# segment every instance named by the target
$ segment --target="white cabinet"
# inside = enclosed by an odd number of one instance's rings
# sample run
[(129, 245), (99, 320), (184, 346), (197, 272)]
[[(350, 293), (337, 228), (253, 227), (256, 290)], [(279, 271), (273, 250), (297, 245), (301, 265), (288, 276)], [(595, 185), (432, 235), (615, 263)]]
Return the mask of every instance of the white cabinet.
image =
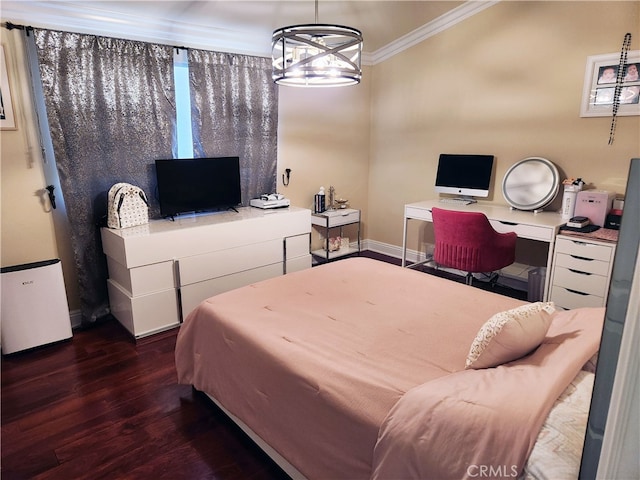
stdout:
[(566, 235), (557, 235), (554, 253), (550, 300), (555, 302), (557, 306), (566, 309), (570, 309), (582, 307), (598, 307), (605, 306), (608, 292), (615, 249), (615, 243), (601, 241)]
[(174, 220), (154, 220), (148, 224), (119, 230), (102, 228), (103, 251), (107, 257), (109, 273), (108, 288), (112, 314), (137, 338), (159, 332), (176, 326), (203, 300), (213, 295), (261, 280), (310, 267), (312, 258), (309, 252), (311, 214), (309, 210), (293, 207), (285, 209), (263, 210), (244, 206), (238, 210)]

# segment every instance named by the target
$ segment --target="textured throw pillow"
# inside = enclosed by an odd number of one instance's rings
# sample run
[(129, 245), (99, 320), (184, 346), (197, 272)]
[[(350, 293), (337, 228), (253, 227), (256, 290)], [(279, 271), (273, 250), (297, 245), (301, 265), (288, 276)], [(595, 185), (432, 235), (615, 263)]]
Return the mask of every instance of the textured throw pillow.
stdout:
[(471, 346), (466, 362), (465, 368), (479, 369), (493, 367), (520, 358), (539, 346), (544, 338), (552, 320), (552, 316), (555, 311), (553, 302), (537, 302), (495, 314), (481, 327)]

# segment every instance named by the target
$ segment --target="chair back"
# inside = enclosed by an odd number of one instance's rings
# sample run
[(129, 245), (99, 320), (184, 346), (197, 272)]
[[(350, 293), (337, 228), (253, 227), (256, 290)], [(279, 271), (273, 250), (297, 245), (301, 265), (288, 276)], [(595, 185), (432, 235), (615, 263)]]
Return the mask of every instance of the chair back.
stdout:
[(512, 264), (515, 260), (515, 243), (517, 236), (512, 232), (503, 234), (495, 231), (486, 216), (479, 212), (468, 212), (433, 208), (432, 213), (435, 241), (434, 259), (437, 264), (467, 272), (490, 272), (498, 270)]

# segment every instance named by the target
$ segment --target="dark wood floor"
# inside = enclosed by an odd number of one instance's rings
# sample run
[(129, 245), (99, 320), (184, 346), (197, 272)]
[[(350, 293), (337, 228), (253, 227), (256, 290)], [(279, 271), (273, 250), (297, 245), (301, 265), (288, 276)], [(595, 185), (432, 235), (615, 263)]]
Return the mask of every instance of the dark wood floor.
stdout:
[(20, 479), (235, 479), (284, 479), (289, 478), (205, 397), (188, 386), (178, 385), (173, 358), (177, 329), (136, 342), (116, 321), (112, 320), (75, 333), (72, 340), (26, 352), (6, 356), (1, 359), (2, 384), (1, 397), (1, 476), (3, 480)]
[[(177, 333), (176, 329), (135, 342), (115, 320), (109, 320), (75, 333), (72, 340), (30, 351), (1, 357), (1, 475), (3, 480), (22, 479), (219, 479), (276, 480), (289, 478), (205, 397), (188, 386), (178, 385), (173, 354)], [(397, 263), (394, 259), (370, 253), (364, 255)]]

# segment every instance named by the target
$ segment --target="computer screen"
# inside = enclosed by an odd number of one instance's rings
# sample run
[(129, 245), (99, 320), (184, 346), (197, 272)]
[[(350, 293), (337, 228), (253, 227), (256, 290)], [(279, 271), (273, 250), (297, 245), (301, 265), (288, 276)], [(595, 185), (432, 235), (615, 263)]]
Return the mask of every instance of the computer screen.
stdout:
[(488, 197), (490, 188), (494, 159), (494, 155), (460, 154), (440, 154), (435, 184), (435, 192), (440, 193), (451, 194), (466, 197)]

